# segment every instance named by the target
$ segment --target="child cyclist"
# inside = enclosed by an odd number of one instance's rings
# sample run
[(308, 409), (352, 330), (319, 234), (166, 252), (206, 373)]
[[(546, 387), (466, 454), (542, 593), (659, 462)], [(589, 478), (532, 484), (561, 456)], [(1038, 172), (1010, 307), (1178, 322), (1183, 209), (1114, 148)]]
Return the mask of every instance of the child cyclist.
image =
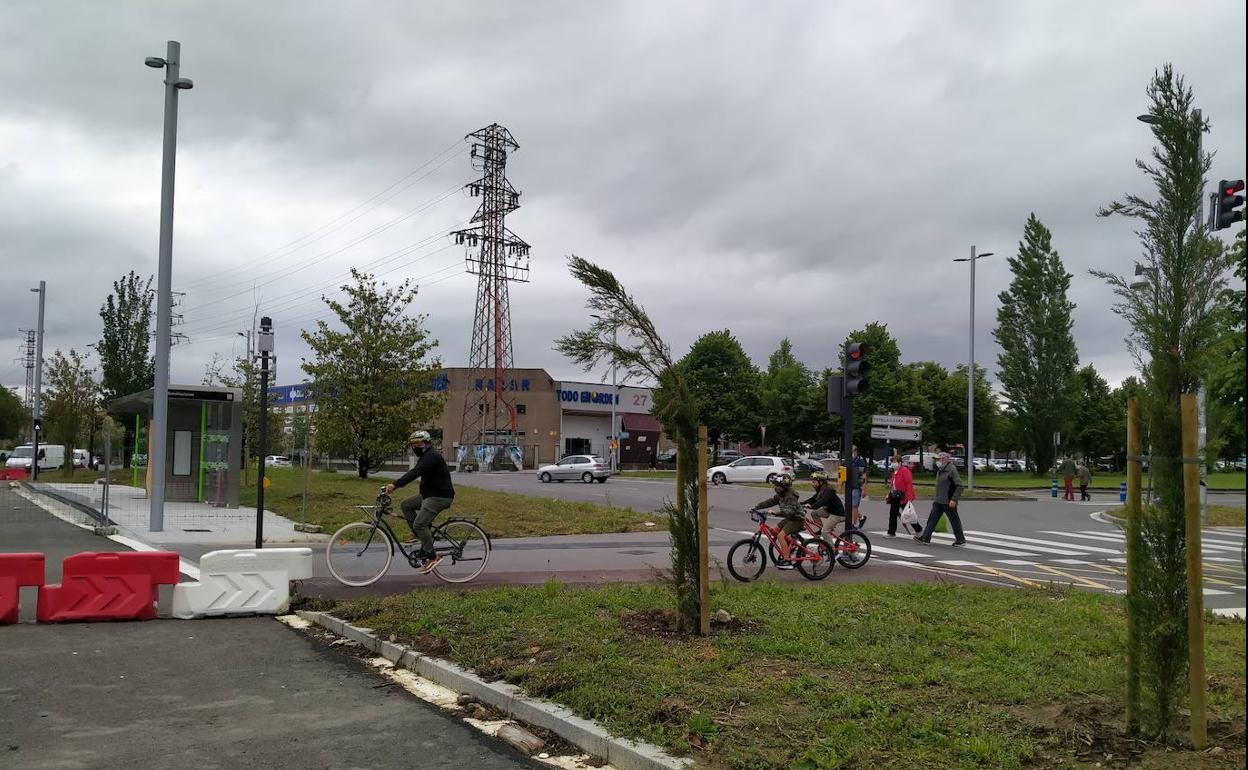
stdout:
[(833, 483), (826, 472), (818, 471), (811, 475), (810, 479), (814, 490), (813, 496), (801, 504), (809, 511), (812, 517), (820, 526), (820, 535), (825, 536), (829, 533), (835, 533), (837, 524), (842, 524), (846, 518), (846, 511)]
[(793, 488), (793, 477), (788, 474), (778, 474), (773, 479), (774, 496), (754, 506), (755, 511), (776, 506), (779, 514), (783, 519), (780, 525), (778, 535), (778, 548), (782, 558), (776, 566), (780, 569), (793, 569), (793, 565), (788, 559), (791, 547), (790, 538), (804, 529), (804, 512), (798, 495)]

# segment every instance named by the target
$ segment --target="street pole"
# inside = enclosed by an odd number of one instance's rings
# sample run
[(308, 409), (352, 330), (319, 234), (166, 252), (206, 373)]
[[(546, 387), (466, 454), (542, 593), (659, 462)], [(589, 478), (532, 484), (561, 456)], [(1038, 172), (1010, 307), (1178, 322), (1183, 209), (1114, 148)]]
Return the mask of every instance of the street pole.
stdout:
[(274, 349), (274, 339), (271, 319), (264, 316), (261, 320), (261, 328), (257, 338), (257, 345), (261, 360), (260, 386), (258, 395), (259, 405), (258, 447), (259, 463), (257, 489), (256, 548), (263, 548), (263, 523), (265, 488), (266, 479), (265, 475), (267, 444), (267, 395), (270, 355)]
[(304, 414), (305, 420), (304, 429), (305, 437), (303, 453), (303, 475), (302, 520), (306, 522), (307, 520), (306, 514), (309, 485), (310, 467), (309, 452), (311, 424), (311, 414), (309, 406), (307, 403), (308, 393), (305, 382), (304, 393)]
[(975, 326), (975, 283), (976, 263), (978, 259), (994, 256), (992, 252), (977, 254), (973, 244), (969, 258), (956, 258), (955, 262), (970, 262), (969, 356), (968, 377), (968, 415), (966, 457), (967, 489), (973, 489), (974, 457), (973, 447), (974, 433), (973, 427), (974, 413), (974, 383), (975, 377), (974, 354)]
[(1197, 751), (1205, 750), (1207, 742), (1205, 639), (1204, 630), (1202, 556), (1200, 517), (1199, 464), (1202, 460), (1197, 455), (1197, 414), (1196, 393), (1181, 394), (1182, 440), (1186, 547), (1185, 551), (1187, 592), (1188, 598), (1187, 617), (1189, 676), (1190, 741)]
[(172, 245), (178, 92), (192, 87), (191, 80), (180, 78), (180, 42), (168, 40), (166, 58), (148, 57), (145, 62), (148, 66), (166, 69), (160, 225), (159, 245), (154, 396), (152, 435), (148, 437), (151, 445), (148, 470), (153, 474), (148, 527), (154, 532), (163, 531), (163, 520), (165, 493), (165, 462), (168, 434), (168, 403), (171, 314), (171, 289)]
[(37, 480), (39, 470), (38, 466), (41, 432), (41, 378), (43, 363), (43, 346), (45, 313), (46, 281), (41, 280), (37, 289), (30, 290), (39, 294), (39, 299), (34, 380), (34, 389), (32, 407), (33, 432), (32, 446), (33, 450), (30, 476), (32, 480)]
[(610, 468), (608, 473), (615, 474), (618, 467), (618, 449), (619, 445), (616, 404), (619, 398), (617, 383), (617, 361), (614, 350), (617, 344), (618, 326), (613, 326), (612, 382), (611, 427), (609, 439)]

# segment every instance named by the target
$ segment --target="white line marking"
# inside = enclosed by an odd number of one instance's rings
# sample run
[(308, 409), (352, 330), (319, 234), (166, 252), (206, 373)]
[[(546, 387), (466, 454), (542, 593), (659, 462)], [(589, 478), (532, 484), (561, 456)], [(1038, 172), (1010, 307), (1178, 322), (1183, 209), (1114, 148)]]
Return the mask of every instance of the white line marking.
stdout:
[(1207, 556), (1203, 559), (1206, 561), (1214, 562), (1233, 563), (1239, 561), (1233, 558), (1214, 556)]
[(933, 554), (929, 553), (922, 553), (882, 546), (878, 546), (873, 543), (871, 552), (906, 558), (932, 558)]
[(1204, 596), (1210, 596), (1229, 595), (1233, 592), (1221, 590), (1208, 588), (1204, 588), (1202, 592)]
[[(1069, 533), (1071, 536), (1083, 538), (1092, 538), (1103, 541), (1118, 542), (1125, 542), (1125, 536), (1121, 534), (1109, 533), (1101, 533), (1090, 531), (1084, 531), (1081, 533)], [(1234, 553), (1240, 550), (1240, 545), (1226, 545), (1210, 544), (1208, 540), (1202, 536), (1202, 549), (1212, 550), (1213, 551)]]
[(975, 542), (1014, 548), (1024, 548), (1052, 556), (1084, 556), (1089, 555), (1088, 549), (1080, 545), (1064, 544), (997, 534), (991, 532), (975, 530), (966, 530), (968, 535), (975, 535)]
[(993, 561), (996, 563), (1018, 566), (1036, 566), (1037, 562), (1015, 559), (999, 559)]
[(1212, 610), (1216, 615), (1230, 617), (1236, 617), (1240, 619), (1245, 619), (1248, 609), (1242, 607), (1237, 608), (1216, 608)]
[[(1120, 554), (1122, 549), (1112, 549), (1099, 546), (1094, 546), (1068, 542), (1064, 543), (1012, 535), (992, 534), (991, 536), (1000, 539), (1019, 543), (1018, 547), (1027, 547), (1030, 543), (1039, 546), (1044, 546), (1047, 551), (1049, 546), (1057, 549), (1067, 549), (1066, 555), (1085, 555), (1091, 553)], [(1050, 531), (1041, 531), (1046, 534), (1066, 534), (1060, 532)], [(967, 531), (973, 533), (978, 531)]]
[(1075, 559), (1055, 559), (1054, 562), (1063, 564), (1072, 565), (1087, 565), (1093, 563), (1085, 560)]
[(939, 560), (937, 563), (949, 566), (962, 567), (970, 567), (981, 566), (976, 562), (953, 560)]
[[(970, 543), (966, 543), (960, 547), (970, 550), (994, 553), (1010, 556), (1035, 556), (1034, 552), (1012, 550), (1001, 548), (997, 548)], [(950, 545), (953, 541), (953, 536), (948, 534), (934, 533), (932, 537), (935, 539), (938, 538), (943, 541), (947, 539)]]
[(1118, 558), (1113, 558), (1106, 560), (1112, 563), (1126, 564), (1127, 560), (1125, 557), (1116, 557)]

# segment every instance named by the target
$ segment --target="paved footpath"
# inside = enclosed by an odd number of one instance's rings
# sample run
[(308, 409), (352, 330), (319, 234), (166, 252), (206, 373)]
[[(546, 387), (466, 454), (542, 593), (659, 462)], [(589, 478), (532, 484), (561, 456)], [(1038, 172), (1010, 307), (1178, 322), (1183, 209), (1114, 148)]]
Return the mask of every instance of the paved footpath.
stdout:
[[(0, 627), (0, 767), (26, 770), (92, 768), (298, 768), (531, 768), (540, 766), (373, 674), (355, 658), (323, 645), (269, 617), (186, 621), (167, 619), (135, 623), (23, 624)], [(6, 489), (0, 489), (0, 551), (44, 551), (48, 556), (48, 580), (58, 578), (60, 557), (81, 550), (123, 550), (123, 546), (59, 520)], [(27, 590), (24, 605), (34, 600)]]

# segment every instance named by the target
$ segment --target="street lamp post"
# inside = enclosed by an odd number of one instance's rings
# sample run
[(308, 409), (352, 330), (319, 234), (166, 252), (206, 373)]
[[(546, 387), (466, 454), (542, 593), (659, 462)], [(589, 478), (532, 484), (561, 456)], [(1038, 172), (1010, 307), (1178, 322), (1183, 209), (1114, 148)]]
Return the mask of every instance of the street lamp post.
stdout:
[(32, 455), (30, 471), (30, 479), (38, 481), (39, 471), (39, 455), (42, 425), (41, 404), (42, 371), (43, 363), (43, 344), (45, 313), (46, 281), (40, 280), (38, 288), (31, 288), (31, 292), (39, 293), (39, 301), (36, 343), (36, 353), (34, 373), (34, 388), (32, 404)]
[(617, 402), (619, 396), (617, 382), (617, 360), (613, 350), (617, 346), (618, 334), (618, 326), (613, 319), (605, 319), (598, 315), (591, 315), (594, 319), (603, 320), (611, 320), (613, 324), (612, 331), (612, 345), (613, 349), (611, 374), (612, 380), (611, 425), (608, 437), (608, 451), (609, 473), (614, 474), (618, 466), (617, 457), (619, 442), (617, 427)]
[(968, 404), (967, 444), (966, 453), (967, 489), (973, 489), (974, 457), (973, 447), (974, 435), (973, 425), (974, 415), (974, 373), (975, 309), (975, 270), (977, 260), (994, 255), (991, 251), (976, 255), (976, 247), (972, 245), (970, 258), (956, 258), (954, 262), (970, 262), (970, 300), (969, 323)]
[(162, 532), (165, 494), (165, 462), (168, 434), (169, 355), (171, 342), (171, 276), (178, 91), (193, 88), (192, 80), (179, 77), (180, 63), (180, 42), (168, 40), (166, 58), (146, 57), (146, 66), (166, 69), (165, 92), (157, 304), (157, 316), (153, 416), (153, 429), (150, 436), (151, 454), (149, 461), (152, 477), (149, 517), (150, 531)]

